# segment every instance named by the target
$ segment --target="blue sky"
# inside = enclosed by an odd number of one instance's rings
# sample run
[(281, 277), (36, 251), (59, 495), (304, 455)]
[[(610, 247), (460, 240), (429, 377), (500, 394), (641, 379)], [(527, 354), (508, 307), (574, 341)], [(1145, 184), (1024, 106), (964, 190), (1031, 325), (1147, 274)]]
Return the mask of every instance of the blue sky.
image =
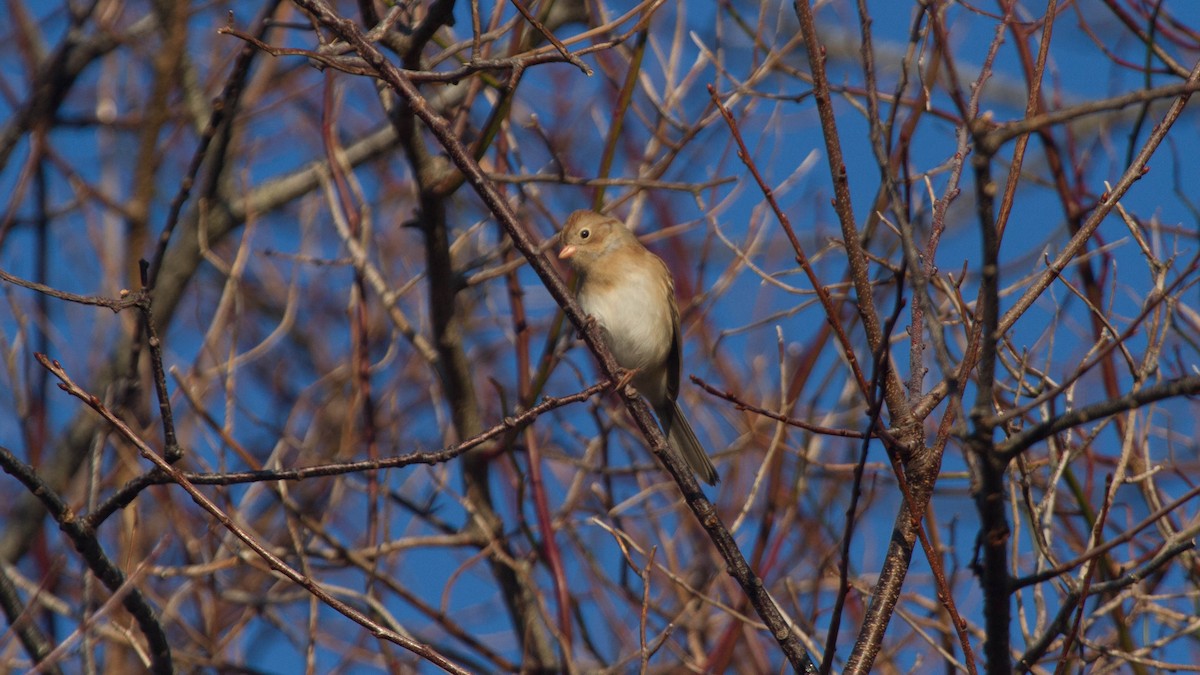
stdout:
[[(788, 294), (744, 271), (726, 286), (722, 274), (735, 256), (716, 236), (716, 226), (737, 242), (765, 233), (754, 261), (788, 284), (805, 287), (776, 224), (731, 146), (727, 130), (718, 120), (702, 131), (662, 178), (671, 182), (735, 178), (698, 196), (662, 191), (635, 207), (626, 201), (616, 210), (647, 234), (672, 225), (688, 225), (680, 235), (651, 239), (652, 248), (668, 259), (695, 314), (706, 313), (713, 335), (689, 323), (685, 370), (721, 387), (727, 374), (718, 360), (735, 363), (740, 386), (768, 401), (777, 393), (776, 326), (795, 360), (824, 321), (810, 293)], [(824, 280), (840, 281), (845, 256), (828, 242), (840, 235), (813, 99), (781, 100), (742, 98), (733, 108), (755, 161), (776, 192)], [(570, 174), (595, 176), (614, 93), (601, 71), (590, 79), (566, 63), (530, 68), (513, 109), (514, 159), (524, 171), (553, 172), (560, 157)], [(235, 178), (249, 189), (317, 158), (322, 77), (293, 56), (259, 63), (297, 81), (297, 94), (265, 104), (245, 121), (248, 131)], [(264, 456), (283, 434), (304, 435), (311, 421), (302, 413), (340, 391), (325, 379), (327, 364), (298, 351), (270, 353), (257, 374), (286, 365), (280, 381), (240, 381), (236, 406), (212, 405), (220, 422), (229, 414), (243, 445)], [(306, 265), (264, 253), (269, 250), (333, 260), (345, 255), (321, 199), (305, 199), (263, 217), (246, 236), (257, 256), (247, 281), (264, 287), (273, 276), (296, 280), (302, 294), (346, 295), (353, 276), (347, 267)], [(1197, 116), (1189, 109), (1124, 201), (1126, 209), (1170, 227), (1156, 244), (1184, 262), (1196, 253), (1197, 215), (1191, 202), (1200, 169)], [(119, 289), (97, 283), (120, 248), (121, 220), (110, 212), (82, 208), (57, 220), (49, 239), (49, 283), (74, 292), (114, 295)], [(1039, 268), (1069, 237), (1059, 199), (1039, 178), (1046, 173), (1039, 141), (1033, 140), (1025, 165), (1032, 178), (1022, 185), (1001, 253), (1003, 285)], [(1068, 12), (1059, 21), (1045, 87), (1052, 105), (1063, 106), (1173, 81), (1160, 75), (1150, 81), (1105, 59)], [(1011, 333), (1015, 347), (1036, 354), (1037, 365), (1058, 379), (1069, 373), (1094, 343), (1084, 307), (1059, 285), (1027, 313)], [(405, 161), (400, 153), (356, 170), (382, 239), (373, 259), (400, 282), (420, 272), (419, 234), (394, 228), (415, 209), (411, 194), (395, 192)], [(384, 414), (407, 415), (416, 422), (386, 431), (388, 453), (437, 448), (446, 443), (444, 406), (421, 406), (430, 392), (399, 387), (396, 374), (418, 366), (406, 345), (378, 339), (372, 357), (390, 360), (372, 376)], [(467, 292), (486, 319), (471, 325), (470, 349), (480, 371), (477, 382), (489, 424), (508, 412), (486, 378), (490, 376), (512, 397), (513, 360), (494, 351), (510, 337), (503, 282)], [(52, 301), (46, 323), (51, 354), (74, 372), (94, 371), (122, 330), (121, 316)], [(86, 181), (99, 185), (117, 175), (116, 195), (127, 195), (136, 135), (128, 130), (112, 135), (88, 127), (54, 132), (50, 143)], [(1124, 326), (1148, 294), (1148, 270), (1121, 220), (1111, 216), (1098, 230), (1097, 241), (1109, 245), (1102, 268), (1113, 285), (1109, 311)], [(1145, 141), (1149, 122), (1137, 137), (1081, 125), (1073, 135), (1056, 128), (1055, 139), (1082, 160), (1081, 183), (1093, 197), (1124, 171), (1127, 148)], [(201, 359), (204, 331), (220, 300), (219, 272), (205, 265), (166, 337), (170, 364), (186, 369)], [(935, 504), (957, 564), (969, 563), (977, 524), (960, 450), (949, 451)], [(704, 3), (682, 3), (665, 9), (655, 35), (667, 40), (677, 12), (694, 39), (711, 46), (720, 38), (725, 66), (739, 75), (764, 56), (725, 22), (718, 35), (713, 8)], [(879, 180), (864, 118), (847, 100), (834, 97), (856, 217), (863, 223)], [(494, 580), (477, 567), (456, 581), (447, 601), (512, 658), (519, 657), (494, 594)], [(878, 566), (898, 500), (887, 470), (872, 471), (866, 516), (852, 549), (855, 571), (869, 576)], [(974, 270), (980, 254), (970, 172), (951, 211), (936, 265), (942, 273)], [(685, 400), (703, 421), (701, 434), (722, 457), (717, 466), (729, 476), (734, 459), (725, 452), (739, 437), (741, 416), (685, 381)], [(890, 91), (911, 19), (911, 3), (873, 2), (875, 41), (885, 90)], [(500, 239), (474, 195), (464, 187), (450, 208), (465, 251), (485, 269)], [(440, 549), (399, 554), (391, 564), (428, 581), (423, 599), (438, 604), (454, 572), (476, 552)], [(954, 153), (952, 124), (931, 116), (921, 124), (911, 157), (912, 172), (929, 171), (933, 192), (940, 197), (947, 175), (936, 170)], [(1195, 463), (1195, 403), (1182, 400), (1163, 404), (1154, 421), (1178, 434), (1172, 441), (1155, 436), (1148, 455)], [(339, 135), (346, 142), (384, 119), (370, 84), (339, 75)], [(1001, 122), (1021, 118), (1023, 82), (1012, 48), (1002, 49), (982, 105)], [(994, 24), (956, 7), (947, 15), (960, 71), (968, 79), (983, 61)], [(589, 406), (573, 406), (538, 422), (546, 440), (565, 453), (583, 453), (578, 440), (596, 431)], [(0, 267), (19, 276), (33, 276), (32, 199), (15, 208), (19, 220), (0, 245)], [(323, 327), (323, 343), (313, 354), (344, 354), (351, 336), (337, 305), (298, 306), (298, 325)], [(860, 406), (842, 411), (839, 385), (816, 381), (801, 397), (804, 412), (855, 428), (864, 424)], [(116, 81), (118, 91), (136, 91), (146, 75), (143, 53), (121, 50), (108, 67), (129, 70), (121, 76), (94, 67), (83, 74), (82, 93)], [(217, 10), (197, 14), (192, 39), (198, 54), (216, 45), (230, 54), (201, 76), (214, 87), (227, 71), (236, 41), (209, 33), (227, 19)], [(436, 477), (458, 486), (457, 464), (442, 468), (386, 471), (387, 485), (416, 499), (437, 493)], [(590, 355), (577, 345), (547, 385), (551, 396), (575, 391), (595, 378)], [(519, 274), (533, 326), (535, 358), (555, 307), (531, 270)], [(248, 663), (274, 671), (298, 650), (264, 624), (261, 639), (245, 646)], [(592, 192), (578, 187), (544, 186), (536, 194), (557, 221), (591, 202)], [(160, 228), (188, 157), (188, 151), (166, 157), (150, 222)], [(530, 500), (504, 475), (493, 484), (508, 523), (536, 522)], [(834, 2), (818, 14), (830, 45), (854, 34), (853, 6)], [(789, 2), (763, 12), (766, 39), (780, 45), (796, 30)], [(844, 506), (816, 486), (800, 509), (839, 528)], [(616, 433), (609, 461), (644, 465), (652, 461), (635, 435)], [(217, 436), (201, 432), (193, 448), (197, 462), (213, 466), (235, 461)], [(651, 134), (631, 115), (615, 167), (643, 152)], [(606, 532), (576, 522), (609, 570), (624, 564)], [(735, 515), (750, 466), (711, 495), (721, 508)], [(0, 173), (0, 194), (13, 194), (30, 147), (24, 141)], [(24, 92), (23, 67), (11, 51), (0, 49), (0, 72), (9, 91)], [(808, 85), (777, 72), (758, 85), (759, 92), (798, 97)], [(773, 580), (811, 576), (797, 539)], [(558, 507), (572, 476), (566, 463), (549, 463), (551, 509)], [(692, 124), (708, 105), (703, 86), (697, 84), (674, 111)], [(1163, 367), (1197, 363), (1195, 343), (1172, 337)], [(351, 541), (361, 535), (354, 518), (369, 508), (357, 494), (345, 501), (341, 532)], [(821, 440), (822, 463), (853, 462), (857, 444)], [(52, 391), (49, 423), (55, 431), (78, 414), (78, 407)], [(0, 443), (27, 454), (15, 414), (0, 415)], [(246, 349), (273, 329), (277, 315), (241, 327), (238, 346)], [(553, 220), (523, 200), (528, 228), (544, 237), (553, 234)], [(69, 209), (75, 191), (61, 176), (51, 175), (49, 202)], [(862, 82), (857, 64), (834, 59), (829, 73), (834, 84)], [(13, 349), (22, 329), (6, 305), (0, 317), (6, 348)], [(1094, 2), (1082, 2), (1081, 11), (1109, 36), (1120, 35)], [(1131, 523), (1145, 514), (1147, 505), (1133, 494), (1114, 512)], [(1080, 405), (1107, 396), (1090, 375), (1073, 394)], [(915, 592), (929, 592), (927, 564), (918, 553), (909, 585)], [(696, 78), (728, 95), (732, 85), (709, 64)], [(426, 531), (393, 506), (392, 535)], [(82, 94), (65, 104), (64, 113), (91, 113), (97, 98)], [(60, 38), (62, 19), (52, 7), (41, 21), (51, 42)], [(422, 624), (422, 615), (394, 598), (388, 605), (400, 620)], [(29, 311), (35, 301), (28, 291), (5, 287), (6, 300)], [(817, 372), (833, 380), (841, 371), (836, 355), (823, 353)], [(978, 592), (965, 590), (960, 602), (970, 619), (979, 620)], [(921, 187), (913, 201), (920, 229), (928, 224), (928, 201)], [(464, 517), (455, 501), (440, 495), (437, 504), (449, 521)], [(659, 86), (666, 79), (652, 51), (644, 75)], [(1179, 493), (1189, 481), (1166, 472), (1159, 487)], [(682, 64), (700, 57), (692, 38), (681, 40)], [(306, 47), (302, 32), (279, 33), (278, 42)], [(321, 615), (344, 636), (355, 635), (347, 621)], [(532, 125), (535, 113), (558, 154), (549, 150)], [(0, 386), (0, 406), (15, 410), (15, 394)], [(846, 654), (856, 626), (844, 624), (840, 655)], [(277, 388), (288, 392), (304, 406), (280, 405)], [(618, 502), (644, 487), (618, 483)], [(1137, 54), (1125, 37), (1108, 46), (1125, 54)], [(899, 367), (907, 368), (907, 342), (893, 351)], [(807, 72), (799, 49), (784, 64)], [(12, 114), (12, 100), (0, 96), (0, 120)], [(136, 111), (138, 102), (118, 100), (118, 115)], [(962, 295), (972, 300), (977, 277), (967, 276)], [(20, 347), (19, 369), (29, 374), (28, 346)], [(238, 7), (234, 23), (245, 26), (253, 11)], [(953, 110), (939, 87), (931, 105)], [(868, 460), (877, 467), (887, 460), (874, 445)], [(674, 497), (667, 490), (652, 499), (664, 509)], [(668, 532), (685, 527), (673, 516), (663, 516)], [(583, 600), (585, 616), (601, 617), (600, 608)], [(975, 587), (967, 571), (959, 570), (963, 590)], [(745, 527), (738, 541), (751, 546), (753, 527)], [(1011, 145), (994, 168), (1003, 177)], [(891, 306), (890, 289), (876, 296), (881, 307)], [(604, 515), (599, 502), (590, 502), (583, 512)], [(1141, 334), (1129, 342), (1135, 354), (1145, 345)], [(419, 286), (404, 303), (420, 306)], [(471, 23), (460, 6), (459, 33)], [(609, 201), (626, 196), (622, 189), (610, 188)], [(936, 369), (925, 379), (927, 388), (939, 381)], [(622, 647), (608, 634), (604, 649)], [(796, 446), (816, 444), (797, 433)]]

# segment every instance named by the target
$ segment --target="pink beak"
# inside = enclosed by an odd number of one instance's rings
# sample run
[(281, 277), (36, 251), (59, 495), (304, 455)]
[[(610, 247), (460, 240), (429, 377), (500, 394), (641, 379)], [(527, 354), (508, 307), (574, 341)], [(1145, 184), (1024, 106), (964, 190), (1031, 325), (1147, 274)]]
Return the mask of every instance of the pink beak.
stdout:
[(561, 249), (558, 255), (558, 259), (565, 259), (569, 258), (575, 254), (577, 249), (574, 245), (567, 245)]

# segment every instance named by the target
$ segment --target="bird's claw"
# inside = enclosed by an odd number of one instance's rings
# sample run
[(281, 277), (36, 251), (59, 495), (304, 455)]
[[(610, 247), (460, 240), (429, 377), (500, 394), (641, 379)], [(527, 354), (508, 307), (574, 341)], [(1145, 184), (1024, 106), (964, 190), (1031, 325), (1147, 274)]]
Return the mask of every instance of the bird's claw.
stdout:
[(627, 369), (621, 368), (618, 372), (618, 379), (613, 389), (619, 392), (623, 390), (626, 396), (635, 399), (638, 395), (636, 388), (630, 384), (632, 380), (638, 373), (639, 369)]

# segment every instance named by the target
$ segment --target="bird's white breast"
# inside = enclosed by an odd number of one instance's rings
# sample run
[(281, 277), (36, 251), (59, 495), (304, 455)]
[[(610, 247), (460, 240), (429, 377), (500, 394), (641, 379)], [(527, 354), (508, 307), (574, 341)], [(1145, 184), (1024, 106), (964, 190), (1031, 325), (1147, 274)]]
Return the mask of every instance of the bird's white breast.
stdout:
[(658, 368), (665, 360), (673, 341), (673, 329), (670, 308), (669, 288), (650, 274), (638, 270), (613, 281), (585, 283), (578, 298), (583, 310), (594, 317), (605, 332), (609, 348), (620, 366), (629, 369)]

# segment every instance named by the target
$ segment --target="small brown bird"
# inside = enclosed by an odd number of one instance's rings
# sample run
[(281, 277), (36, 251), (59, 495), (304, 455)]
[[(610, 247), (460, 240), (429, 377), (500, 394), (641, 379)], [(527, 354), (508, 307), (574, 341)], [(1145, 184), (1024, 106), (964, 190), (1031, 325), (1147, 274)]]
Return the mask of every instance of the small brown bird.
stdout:
[(643, 246), (620, 220), (581, 209), (570, 215), (560, 235), (561, 246), (559, 258), (566, 260), (581, 276), (577, 299), (583, 310), (594, 318), (603, 331), (607, 345), (620, 366), (632, 372), (632, 383), (654, 408), (668, 442), (706, 484), (715, 485), (719, 480), (716, 470), (677, 403), (680, 379), (682, 345), (679, 314), (674, 294), (674, 283), (666, 264)]

